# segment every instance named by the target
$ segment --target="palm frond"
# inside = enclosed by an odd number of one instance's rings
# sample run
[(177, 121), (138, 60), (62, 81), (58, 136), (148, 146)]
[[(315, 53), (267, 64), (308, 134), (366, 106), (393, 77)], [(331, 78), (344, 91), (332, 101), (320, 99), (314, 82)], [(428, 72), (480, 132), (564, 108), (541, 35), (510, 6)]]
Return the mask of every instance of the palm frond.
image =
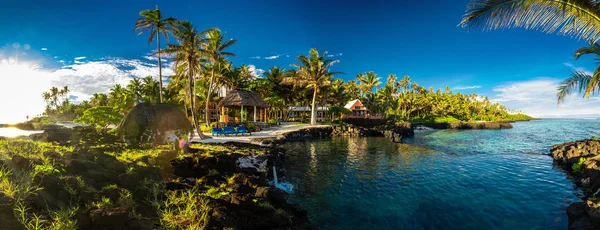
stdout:
[(586, 87), (590, 84), (592, 77), (584, 72), (580, 71), (574, 71), (569, 78), (564, 80), (557, 88), (557, 94), (558, 104), (563, 103), (567, 96), (571, 95), (576, 92), (581, 93), (586, 92)]
[(557, 32), (565, 35), (589, 40), (595, 43), (600, 39), (600, 3), (596, 0), (471, 0), (459, 26), (469, 29), (474, 28), (487, 29), (492, 30), (502, 28), (522, 27), (528, 29), (534, 29), (549, 33)]
[[(599, 55), (600, 57), (600, 45), (599, 45), (595, 43), (589, 46), (580, 48), (575, 51), (574, 56), (578, 60), (581, 56), (589, 54), (594, 54), (598, 57)], [(595, 58), (597, 59), (599, 58)]]

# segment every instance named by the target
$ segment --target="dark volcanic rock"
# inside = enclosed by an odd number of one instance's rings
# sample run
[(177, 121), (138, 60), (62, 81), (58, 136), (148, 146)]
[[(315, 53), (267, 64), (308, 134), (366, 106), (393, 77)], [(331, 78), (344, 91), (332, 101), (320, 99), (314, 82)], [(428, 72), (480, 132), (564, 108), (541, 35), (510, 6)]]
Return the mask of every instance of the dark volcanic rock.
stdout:
[(91, 221), (91, 225), (94, 226), (94, 229), (128, 229), (127, 224), (129, 221), (129, 211), (124, 208), (107, 208), (105, 209), (94, 209), (89, 212), (89, 216)]
[(20, 169), (26, 169), (31, 167), (31, 160), (28, 159), (19, 155), (14, 155), (12, 158), (11, 162), (14, 167)]
[(571, 165), (578, 162), (580, 157), (591, 157), (597, 155), (600, 149), (600, 141), (596, 140), (581, 140), (583, 141), (570, 142), (562, 144), (552, 146), (551, 151), (552, 156), (557, 163), (562, 166), (567, 167), (567, 169), (571, 167)]
[[(554, 159), (555, 163), (570, 173), (577, 185), (583, 186), (583, 190), (586, 197), (592, 196), (600, 190), (600, 155), (597, 154), (600, 149), (600, 141), (594, 140), (581, 140), (583, 141), (570, 142), (553, 146), (551, 149), (551, 155)], [(567, 208), (567, 213), (569, 217), (569, 229), (600, 229), (600, 204), (589, 200), (585, 202), (578, 202), (571, 205)], [(581, 160), (579, 159), (585, 159), (581, 166), (582, 170), (579, 172), (573, 172), (573, 165)]]

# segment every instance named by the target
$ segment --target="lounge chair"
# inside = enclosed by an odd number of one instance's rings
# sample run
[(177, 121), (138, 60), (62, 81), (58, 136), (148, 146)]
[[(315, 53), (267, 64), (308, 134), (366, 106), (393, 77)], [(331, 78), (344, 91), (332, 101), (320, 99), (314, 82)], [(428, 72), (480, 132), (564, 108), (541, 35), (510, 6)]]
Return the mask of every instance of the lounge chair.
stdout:
[(250, 131), (243, 126), (239, 126), (238, 128), (237, 126), (237, 133), (239, 133), (243, 136), (245, 133), (249, 133), (247, 134), (251, 135), (251, 131)]
[(219, 128), (212, 128), (212, 136), (216, 136), (215, 135), (218, 137), (220, 135), (224, 135), (223, 129)]
[(237, 137), (237, 131), (233, 128), (235, 127), (229, 126), (227, 126), (223, 128), (223, 133), (226, 137), (229, 134), (235, 134)]

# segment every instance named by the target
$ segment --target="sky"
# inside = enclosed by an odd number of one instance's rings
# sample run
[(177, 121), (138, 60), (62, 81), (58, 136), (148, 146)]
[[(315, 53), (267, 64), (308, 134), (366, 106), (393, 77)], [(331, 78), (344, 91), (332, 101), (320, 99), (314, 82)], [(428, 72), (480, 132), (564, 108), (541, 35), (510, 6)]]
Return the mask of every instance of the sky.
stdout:
[[(163, 15), (192, 22), (198, 30), (217, 27), (226, 33), (226, 37), (237, 39), (238, 43), (229, 50), (238, 56), (230, 59), (236, 66), (243, 64), (250, 65), (257, 77), (274, 65), (288, 69), (298, 55), (305, 54), (313, 47), (329, 53), (329, 57), (341, 61), (331, 70), (343, 72), (339, 77), (345, 80), (354, 79), (357, 73), (375, 71), (384, 82), (388, 74), (407, 75), (424, 87), (442, 88), (448, 86), (463, 93), (478, 93), (509, 107), (539, 117), (566, 117), (595, 116), (600, 114), (600, 98), (583, 99), (575, 95), (558, 107), (556, 101), (556, 86), (575, 69), (592, 73), (597, 65), (592, 58), (573, 59), (575, 49), (588, 45), (584, 40), (520, 28), (494, 31), (467, 30), (458, 26), (469, 0), (339, 1), (204, 1), (160, 1), (152, 0), (111, 1), (56, 1), (4, 0), (0, 10), (0, 124), (25, 120), (25, 116), (40, 114), (45, 105), (41, 97), (42, 92), (53, 86), (69, 86), (74, 101), (86, 100), (95, 92), (105, 92), (116, 83), (125, 84), (134, 77), (158, 76), (156, 58), (150, 55), (157, 48), (155, 43), (147, 44), (148, 34), (137, 35), (132, 28), (141, 11), (159, 6)], [(172, 74), (171, 63), (166, 60), (164, 75)]]

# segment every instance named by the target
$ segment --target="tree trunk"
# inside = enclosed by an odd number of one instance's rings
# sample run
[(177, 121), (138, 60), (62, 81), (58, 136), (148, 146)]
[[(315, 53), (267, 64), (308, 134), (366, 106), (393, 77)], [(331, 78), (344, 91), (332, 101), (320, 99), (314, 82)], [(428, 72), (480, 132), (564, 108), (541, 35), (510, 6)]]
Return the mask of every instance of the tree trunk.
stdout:
[(161, 57), (160, 50), (161, 52), (160, 43), (160, 36), (161, 35), (157, 36), (158, 54), (158, 58), (159, 76), (159, 103), (162, 103), (163, 101), (163, 91), (162, 72)]
[(207, 92), (206, 101), (205, 114), (206, 112), (206, 120), (207, 126), (210, 126), (209, 111), (210, 96), (212, 92), (212, 87), (214, 79), (214, 67), (215, 63), (213, 61), (211, 68), (212, 68), (211, 72), (211, 76), (210, 81)]
[(315, 107), (316, 103), (316, 99), (318, 91), (318, 88), (316, 87), (314, 87), (313, 99), (312, 102), (311, 119), (311, 126), (317, 125), (316, 124), (316, 112)]

